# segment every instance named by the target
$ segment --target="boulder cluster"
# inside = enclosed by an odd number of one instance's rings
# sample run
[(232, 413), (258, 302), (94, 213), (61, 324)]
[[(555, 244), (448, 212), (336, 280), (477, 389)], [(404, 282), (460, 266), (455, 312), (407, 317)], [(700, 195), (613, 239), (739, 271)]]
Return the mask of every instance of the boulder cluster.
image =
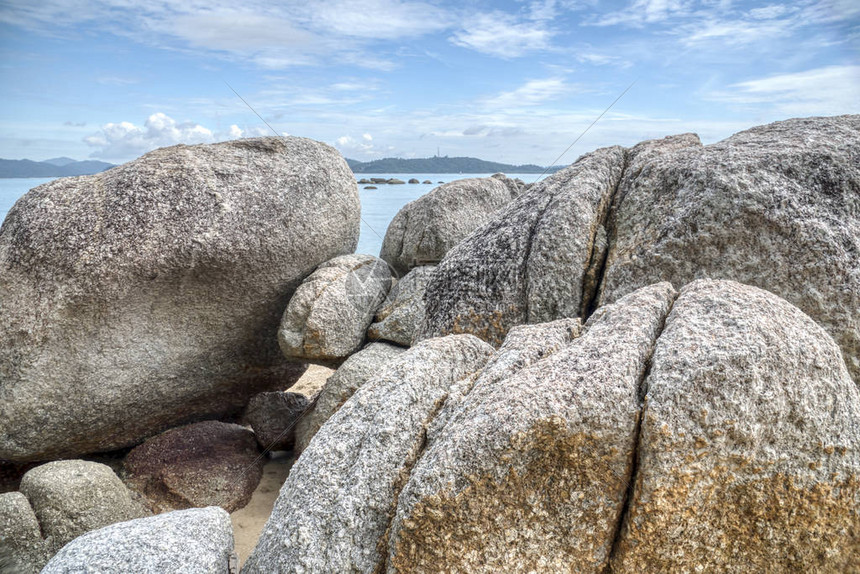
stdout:
[[(333, 148), (301, 138), (257, 138), (211, 145), (169, 147), (95, 176), (57, 180), (32, 190), (13, 207), (0, 230), (0, 466), (16, 477), (0, 496), (0, 567), (20, 572), (238, 572), (228, 513), (249, 503), (269, 450), (292, 450), (297, 457), (243, 572), (860, 572), (860, 115), (789, 120), (748, 130), (709, 146), (690, 134), (597, 150), (531, 187), (501, 174), (446, 183), (403, 208), (391, 222), (379, 257), (355, 253), (360, 212), (355, 178)], [(336, 369), (317, 392), (290, 389), (310, 362)]]

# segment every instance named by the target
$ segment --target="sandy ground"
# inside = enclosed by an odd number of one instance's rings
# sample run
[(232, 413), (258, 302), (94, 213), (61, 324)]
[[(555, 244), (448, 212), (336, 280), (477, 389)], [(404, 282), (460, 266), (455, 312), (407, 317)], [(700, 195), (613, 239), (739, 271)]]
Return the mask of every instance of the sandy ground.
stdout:
[(265, 465), (263, 471), (263, 476), (248, 505), (234, 512), (230, 515), (234, 533), (236, 552), (242, 565), (255, 546), (261, 532), (272, 511), (275, 501), (295, 459), (292, 452), (275, 452)]
[[(281, 488), (295, 459), (292, 452), (273, 452), (264, 467), (262, 479), (254, 492), (248, 505), (232, 513), (231, 518), (234, 534), (236, 551), (239, 555), (240, 565), (243, 564), (255, 546), (262, 530), (271, 513)], [(328, 368), (311, 364), (308, 369), (289, 391), (301, 393), (311, 398), (319, 391), (327, 379), (334, 371)]]

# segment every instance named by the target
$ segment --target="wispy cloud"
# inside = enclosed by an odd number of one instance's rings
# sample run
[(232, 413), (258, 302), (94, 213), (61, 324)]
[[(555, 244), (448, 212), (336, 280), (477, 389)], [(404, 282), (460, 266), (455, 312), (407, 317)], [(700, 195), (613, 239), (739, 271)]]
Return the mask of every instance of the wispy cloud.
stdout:
[(620, 10), (608, 13), (592, 19), (588, 23), (597, 26), (609, 26), (622, 25), (636, 27), (641, 27), (646, 25), (665, 21), (673, 17), (685, 16), (691, 12), (691, 2), (682, 0), (634, 0), (631, 4)]
[(480, 100), (481, 104), (487, 108), (494, 109), (501, 109), (518, 108), (526, 106), (535, 106), (560, 97), (573, 91), (575, 87), (568, 84), (563, 78), (556, 77), (542, 79), (530, 80), (514, 90), (503, 92), (491, 97)]
[(860, 100), (860, 66), (853, 65), (829, 66), (796, 73), (774, 75), (763, 78), (736, 83), (724, 90), (714, 91), (706, 95), (708, 99), (737, 105), (750, 106), (764, 105), (772, 112), (789, 116), (826, 115), (857, 113)]
[(504, 12), (492, 12), (477, 15), (466, 21), (462, 29), (454, 33), (450, 40), (455, 45), (475, 50), (488, 55), (504, 58), (516, 58), (530, 53), (549, 49), (553, 32), (546, 27), (546, 23), (540, 20), (525, 20)]

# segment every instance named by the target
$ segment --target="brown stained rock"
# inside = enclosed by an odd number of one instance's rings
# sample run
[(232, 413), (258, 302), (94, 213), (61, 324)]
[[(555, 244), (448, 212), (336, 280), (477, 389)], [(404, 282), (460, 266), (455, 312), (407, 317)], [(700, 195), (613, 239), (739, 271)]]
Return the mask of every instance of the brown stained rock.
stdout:
[(238, 425), (212, 421), (205, 421), (170, 430), (152, 438), (130, 451), (125, 461), (126, 482), (146, 497), (154, 511), (159, 512), (196, 507), (219, 506), (230, 512), (246, 505), (262, 476), (264, 458), (260, 453), (253, 432)]
[(282, 390), (291, 384), (288, 362), (280, 353), (275, 336), (281, 315), (297, 285), (321, 262), (354, 250), (359, 234), (359, 199), (354, 177), (339, 152), (324, 144), (297, 137), (274, 137), (160, 149), (97, 175), (58, 179), (33, 189), (16, 202), (0, 227), (0, 395), (0, 459), (23, 461), (68, 457), (129, 447), (152, 434), (191, 421), (238, 414), (253, 394), (268, 390)]
[(697, 281), (683, 288), (654, 351), (643, 418), (635, 488), (612, 567), (614, 572), (693, 571), (700, 564), (712, 572), (774, 571), (857, 572), (860, 565), (860, 394), (849, 376), (837, 346), (824, 330), (794, 306), (766, 291), (728, 281)]
[[(638, 429), (641, 384), (653, 347), (676, 293), (665, 282), (638, 291), (597, 314), (580, 337), (554, 342), (544, 334), (558, 329), (556, 323), (516, 328), (463, 398), (443, 408), (444, 424), (434, 424), (428, 433), (427, 446), (400, 495), (389, 539), (388, 572), (498, 571), (601, 572), (607, 563), (631, 474)], [(515, 349), (536, 343), (522, 366), (500, 370), (496, 365)]]

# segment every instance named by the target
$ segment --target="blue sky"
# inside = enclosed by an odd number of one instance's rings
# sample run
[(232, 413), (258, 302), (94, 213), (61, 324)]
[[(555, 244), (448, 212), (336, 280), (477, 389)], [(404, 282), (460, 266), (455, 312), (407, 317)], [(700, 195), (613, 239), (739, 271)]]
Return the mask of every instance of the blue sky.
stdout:
[(635, 85), (562, 160), (564, 164), (597, 147), (692, 131), (711, 143), (753, 125), (798, 116), (860, 113), (860, 3), (853, 0), (806, 0), (788, 3), (666, 0), (611, 2), (549, 0), (496, 2), (469, 0), (457, 2), (396, 0), (279, 2), (271, 0), (103, 0), (3, 0), (0, 4), (0, 158), (43, 160), (57, 155), (122, 163), (159, 146), (272, 134), (268, 127), (228, 88), (228, 82), (277, 132), (310, 137), (336, 146), (345, 156), (361, 160), (395, 156), (468, 155), (502, 162), (550, 164), (632, 81)]

